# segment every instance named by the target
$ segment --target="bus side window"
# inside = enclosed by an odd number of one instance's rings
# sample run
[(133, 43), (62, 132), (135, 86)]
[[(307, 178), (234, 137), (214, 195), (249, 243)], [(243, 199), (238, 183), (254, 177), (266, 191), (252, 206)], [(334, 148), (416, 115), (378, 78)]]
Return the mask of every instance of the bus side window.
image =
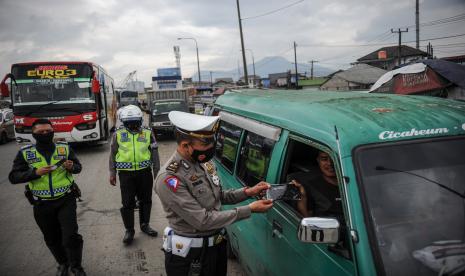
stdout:
[(241, 149), (238, 171), (238, 176), (243, 183), (248, 186), (253, 186), (259, 182), (265, 180), (273, 147), (274, 147), (274, 141), (251, 132), (249, 132)]
[(216, 135), (217, 137), (217, 141), (215, 151), (215, 156), (224, 166), (229, 172), (233, 172), (235, 162), (242, 129), (238, 127), (228, 123), (221, 121), (219, 129)]

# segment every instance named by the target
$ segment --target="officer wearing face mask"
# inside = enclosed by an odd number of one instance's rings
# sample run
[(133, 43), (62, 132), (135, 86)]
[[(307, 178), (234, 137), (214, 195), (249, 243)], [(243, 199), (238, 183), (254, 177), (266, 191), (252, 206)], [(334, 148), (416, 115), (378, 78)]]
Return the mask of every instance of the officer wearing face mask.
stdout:
[(82, 168), (80, 163), (73, 151), (65, 142), (53, 142), (54, 134), (51, 122), (45, 119), (37, 119), (32, 126), (32, 136), (36, 140), (36, 144), (24, 146), (18, 153), (14, 161), (13, 167), (9, 175), (9, 179), (12, 184), (16, 184), (28, 182), (25, 193), (33, 208), (34, 217), (43, 235), (46, 244), (59, 265), (56, 275), (68, 275), (69, 266), (74, 275), (86, 275), (81, 265), (82, 258), (83, 242), (82, 236), (78, 234), (78, 227), (76, 213), (76, 197), (81, 195), (76, 188), (72, 174), (80, 173)]
[(168, 276), (177, 275), (212, 275), (217, 276), (226, 275), (227, 269), (227, 247), (224, 227), (242, 219), (250, 218), (252, 212), (264, 212), (272, 207), (272, 200), (258, 200), (244, 206), (240, 206), (230, 210), (221, 210), (221, 204), (235, 204), (254, 196), (260, 195), (270, 187), (269, 183), (261, 182), (253, 187), (243, 188), (235, 190), (223, 190), (214, 165), (211, 161), (215, 150), (215, 132), (219, 116), (205, 116), (176, 111), (172, 111), (168, 114), (170, 120), (176, 128), (177, 150), (164, 166), (157, 178), (155, 188), (165, 211), (170, 226), (164, 229), (163, 246), (165, 253), (165, 268)]
[(129, 105), (122, 108), (118, 113), (123, 126), (116, 130), (112, 138), (109, 162), (110, 178), (110, 185), (116, 186), (116, 172), (118, 172), (120, 183), (122, 202), (121, 214), (126, 231), (123, 240), (124, 244), (129, 245), (133, 241), (135, 233), (134, 226), (134, 210), (136, 206), (136, 196), (139, 202), (139, 219), (141, 231), (149, 236), (156, 237), (158, 233), (149, 226), (152, 202), (153, 175), (157, 175), (160, 166), (159, 161), (158, 147), (151, 130), (142, 127), (142, 112), (137, 106)]

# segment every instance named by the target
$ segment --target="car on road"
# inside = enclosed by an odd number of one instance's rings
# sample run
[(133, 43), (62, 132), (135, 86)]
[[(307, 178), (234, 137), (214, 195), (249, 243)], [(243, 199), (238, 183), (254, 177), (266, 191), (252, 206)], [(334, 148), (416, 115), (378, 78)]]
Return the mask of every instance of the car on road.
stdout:
[[(430, 275), (463, 273), (465, 260), (465, 131), (465, 102), (428, 97), (346, 92), (317, 92), (282, 90), (245, 90), (230, 93), (219, 97), (214, 105), (220, 116), (214, 160), (224, 189), (252, 186), (261, 181), (286, 184), (293, 178), (306, 185), (306, 193), (320, 199), (319, 206), (338, 206), (340, 216), (303, 216), (296, 206), (296, 201), (276, 200), (272, 209), (262, 214), (253, 214), (251, 219), (240, 221), (227, 227), (230, 249), (238, 258), (248, 275)], [(323, 151), (332, 160), (333, 170), (337, 177), (336, 190), (337, 196), (332, 197), (339, 205), (327, 201), (328, 195), (317, 197), (319, 183), (314, 180), (324, 171), (316, 159)], [(225, 205), (226, 210), (235, 206)]]
[(15, 139), (14, 124), (14, 118), (13, 111), (10, 109), (0, 109), (0, 144), (4, 144), (11, 140)]

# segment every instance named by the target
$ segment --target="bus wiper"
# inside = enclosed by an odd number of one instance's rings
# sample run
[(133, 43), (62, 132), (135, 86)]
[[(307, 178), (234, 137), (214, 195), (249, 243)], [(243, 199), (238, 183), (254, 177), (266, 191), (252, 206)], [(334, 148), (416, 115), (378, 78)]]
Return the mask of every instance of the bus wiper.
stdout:
[(389, 168), (382, 166), (377, 166), (376, 165), (375, 170), (382, 171), (387, 171), (398, 172), (407, 174), (415, 176), (423, 179), (431, 183), (435, 184), (444, 189), (462, 198), (463, 199), (465, 199), (465, 193), (463, 194), (455, 190), (440, 183), (428, 178), (421, 175), (416, 174), (408, 171), (399, 170), (397, 169)]
[(32, 114), (37, 112), (43, 108), (43, 107), (51, 105), (62, 101), (58, 100), (56, 101), (54, 101), (41, 105), (34, 110), (33, 110), (29, 112), (25, 115), (23, 116), (30, 116)]

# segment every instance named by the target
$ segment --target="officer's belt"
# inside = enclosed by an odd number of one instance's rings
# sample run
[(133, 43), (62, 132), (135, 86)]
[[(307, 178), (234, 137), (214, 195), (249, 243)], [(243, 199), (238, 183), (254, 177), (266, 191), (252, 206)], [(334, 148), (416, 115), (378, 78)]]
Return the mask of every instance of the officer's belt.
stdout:
[[(217, 245), (223, 241), (225, 240), (225, 231), (223, 228), (220, 232), (214, 235), (207, 237), (201, 237), (197, 238), (181, 236), (182, 237), (192, 239), (191, 248), (202, 248), (204, 239), (208, 239), (208, 247), (211, 247)], [(180, 235), (173, 234), (173, 236), (178, 236)]]

